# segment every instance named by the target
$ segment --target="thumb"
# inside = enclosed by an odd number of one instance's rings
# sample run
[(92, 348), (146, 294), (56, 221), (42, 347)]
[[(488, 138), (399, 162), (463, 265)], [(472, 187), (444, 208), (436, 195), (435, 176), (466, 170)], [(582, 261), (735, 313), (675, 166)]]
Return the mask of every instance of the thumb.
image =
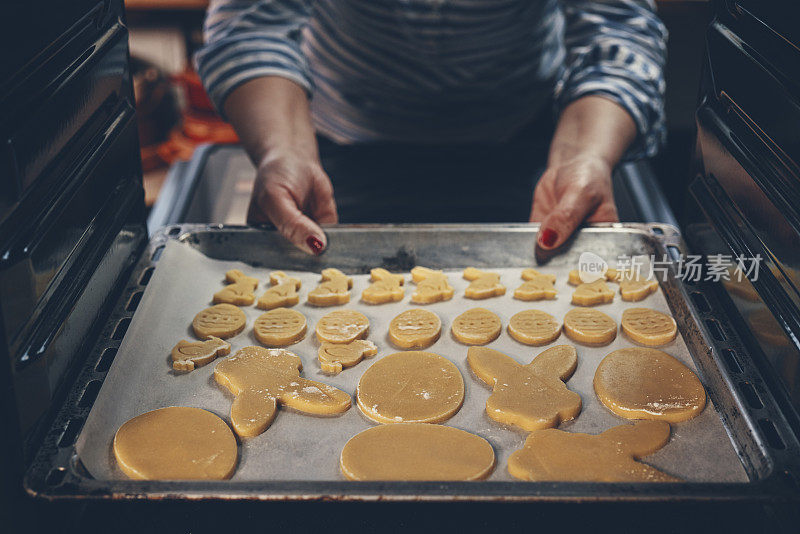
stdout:
[(302, 213), (296, 201), (289, 191), (283, 188), (279, 188), (266, 199), (266, 214), (281, 234), (298, 248), (307, 253), (317, 255), (323, 252), (327, 245), (327, 238), (319, 225)]
[(549, 250), (560, 247), (574, 232), (589, 214), (593, 212), (599, 203), (599, 200), (578, 190), (566, 192), (541, 223), (537, 243), (542, 249)]
[(338, 215), (333, 193), (333, 189), (330, 180), (324, 171), (320, 171), (313, 183), (312, 188), (312, 216), (318, 223), (325, 224), (338, 223)]

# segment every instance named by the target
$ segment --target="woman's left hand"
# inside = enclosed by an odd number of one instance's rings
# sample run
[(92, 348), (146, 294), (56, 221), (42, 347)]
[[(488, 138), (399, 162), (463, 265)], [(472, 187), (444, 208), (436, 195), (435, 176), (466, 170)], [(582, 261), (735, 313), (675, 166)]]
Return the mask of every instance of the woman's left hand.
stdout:
[(530, 221), (541, 223), (537, 243), (542, 249), (549, 250), (557, 248), (563, 244), (583, 222), (618, 222), (617, 211), (614, 200), (611, 178), (612, 168), (604, 159), (590, 154), (584, 155), (578, 154), (548, 167), (541, 177), (535, 189)]

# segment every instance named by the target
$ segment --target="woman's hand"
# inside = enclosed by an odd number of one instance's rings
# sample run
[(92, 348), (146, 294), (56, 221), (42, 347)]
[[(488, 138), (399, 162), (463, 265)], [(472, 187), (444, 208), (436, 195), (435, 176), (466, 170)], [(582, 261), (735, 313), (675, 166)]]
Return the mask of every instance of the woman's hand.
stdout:
[(578, 155), (557, 165), (549, 167), (542, 175), (535, 189), (530, 221), (541, 222), (538, 243), (544, 249), (558, 248), (577, 228), (583, 222), (617, 222), (618, 218), (612, 190), (611, 174), (612, 170), (608, 163), (601, 158), (590, 155)]
[(530, 221), (541, 223), (536, 245), (545, 250), (552, 250), (562, 245), (583, 222), (613, 222), (618, 221), (611, 180), (612, 171), (636, 135), (636, 126), (630, 115), (618, 104), (602, 96), (588, 95), (573, 101), (562, 111), (550, 148), (547, 168), (541, 177), (535, 189)]
[(247, 217), (249, 223), (271, 222), (279, 232), (301, 250), (315, 254), (321, 253), (327, 245), (325, 235), (319, 224), (336, 223), (338, 220), (331, 181), (323, 170), (315, 154), (304, 154), (291, 150), (282, 153), (271, 150), (258, 168)]

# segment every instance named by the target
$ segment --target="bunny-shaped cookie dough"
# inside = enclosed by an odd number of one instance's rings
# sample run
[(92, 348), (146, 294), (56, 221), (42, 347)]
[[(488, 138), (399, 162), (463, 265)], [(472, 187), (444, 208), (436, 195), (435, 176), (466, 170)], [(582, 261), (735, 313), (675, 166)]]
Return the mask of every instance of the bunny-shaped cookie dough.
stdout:
[(191, 371), (198, 367), (208, 364), (216, 358), (220, 356), (224, 356), (230, 353), (231, 344), (217, 337), (212, 337), (205, 341), (187, 341), (183, 340), (179, 341), (171, 351), (172, 365), (174, 370), (179, 371)]
[(420, 266), (411, 269), (412, 281), (417, 284), (416, 290), (411, 294), (411, 302), (418, 304), (428, 304), (452, 299), (455, 290), (450, 285), (445, 274), (439, 270), (435, 270)]
[(283, 271), (275, 271), (270, 274), (270, 282), (271, 286), (257, 301), (256, 306), (261, 309), (269, 310), (282, 307), (284, 308), (296, 305), (299, 301), (299, 296), (297, 292), (301, 286), (301, 280), (287, 276)]
[(346, 367), (352, 367), (359, 363), (362, 359), (371, 357), (377, 354), (377, 348), (375, 344), (370, 341), (360, 339), (344, 344), (323, 342), (318, 351), (318, 359), (320, 363), (322, 371), (329, 374), (338, 374)]
[(247, 306), (252, 305), (255, 299), (254, 291), (258, 285), (258, 279), (247, 276), (239, 270), (234, 270), (226, 271), (226, 282), (229, 284), (213, 295), (213, 304), (225, 303), (240, 306)]
[(557, 292), (554, 286), (556, 278), (554, 275), (541, 273), (531, 268), (526, 268), (521, 272), (521, 277), (524, 281), (522, 285), (515, 290), (513, 297), (518, 300), (531, 301), (546, 299), (555, 299)]
[(577, 366), (577, 354), (573, 347), (566, 345), (558, 345), (543, 351), (530, 364), (521, 365), (507, 355), (485, 347), (471, 347), (468, 352), (467, 361), (475, 375), (494, 389), (486, 404), (486, 410), (489, 417), (499, 422), (516, 426), (528, 431), (554, 427), (577, 416), (582, 406), (580, 395), (567, 389), (564, 383), (574, 372)]
[(279, 403), (303, 412), (313, 414), (335, 414), (347, 411), (351, 405), (350, 395), (329, 385), (303, 378), (298, 375), (303, 366), (300, 358), (286, 349), (270, 349), (254, 346), (249, 346), (241, 349), (234, 355), (218, 363), (214, 371), (215, 380), (235, 395), (230, 414), (232, 426), (239, 436), (248, 437), (259, 435), (269, 427), (275, 417)]
[(528, 437), (523, 448), (512, 453), (508, 461), (508, 472), (518, 479), (529, 481), (582, 481), (605, 482), (676, 482), (680, 480), (636, 460), (655, 452), (665, 446), (670, 436), (670, 424), (660, 421), (638, 421), (631, 425), (623, 424), (596, 435), (566, 432), (556, 429), (547, 429), (532, 432)]
[(309, 292), (308, 298), (308, 302), (313, 305), (320, 306), (331, 306), (344, 304), (348, 303), (350, 298), (349, 291), (353, 285), (353, 279), (335, 268), (326, 268), (321, 273), (322, 279), (318, 286)]
[(505, 285), (500, 284), (500, 275), (496, 273), (482, 271), (472, 267), (468, 267), (463, 272), (463, 278), (471, 282), (465, 291), (465, 297), (472, 299), (484, 299), (504, 295), (506, 291)]
[(591, 306), (599, 304), (608, 303), (612, 302), (614, 297), (614, 293), (602, 278), (590, 283), (583, 283), (578, 286), (573, 293), (572, 298), (572, 304), (580, 306)]
[(403, 288), (404, 280), (404, 276), (400, 274), (393, 274), (385, 269), (379, 268), (375, 268), (370, 271), (370, 277), (371, 285), (362, 292), (362, 300), (367, 303), (372, 304), (380, 304), (399, 301), (403, 299), (405, 293)]

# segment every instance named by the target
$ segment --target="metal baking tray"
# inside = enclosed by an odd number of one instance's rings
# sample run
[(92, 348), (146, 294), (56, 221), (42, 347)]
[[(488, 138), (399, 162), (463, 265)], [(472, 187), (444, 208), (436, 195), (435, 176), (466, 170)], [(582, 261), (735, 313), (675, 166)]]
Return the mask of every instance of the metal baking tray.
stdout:
[[(177, 240), (207, 258), (224, 262), (243, 262), (254, 269), (263, 268), (315, 272), (331, 266), (357, 276), (379, 265), (394, 271), (406, 271), (418, 264), (450, 271), (467, 267), (516, 269), (538, 265), (545, 271), (559, 274), (560, 304), (563, 308), (570, 298), (564, 282), (568, 270), (575, 267), (580, 253), (589, 250), (613, 263), (620, 256), (653, 255), (657, 258), (686, 253), (677, 230), (669, 225), (651, 224), (594, 225), (584, 229), (556, 256), (537, 263), (533, 247), (537, 225), (441, 225), (341, 226), (327, 228), (330, 248), (319, 258), (300, 253), (271, 230), (227, 226), (187, 225), (168, 227), (154, 235), (74, 387), (64, 404), (24, 480), (28, 493), (45, 498), (152, 499), (231, 499), (254, 500), (307, 499), (400, 500), (761, 500), (792, 499), (798, 496), (797, 478), (800, 473), (800, 444), (764, 383), (752, 358), (738, 339), (708, 287), (679, 280), (671, 270), (660, 285), (664, 304), (677, 321), (682, 336), (672, 353), (686, 349), (687, 362), (699, 372), (711, 402), (704, 413), (711, 423), (673, 425), (673, 450), (682, 454), (644, 460), (686, 478), (687, 482), (668, 484), (522, 482), (511, 479), (504, 470), (510, 442), (521, 446), (526, 435), (490, 421), (481, 410), (488, 392), (465, 368), (466, 346), (454, 352), (452, 344), (430, 349), (451, 359), (460, 367), (468, 389), (466, 405), (448, 424), (484, 435), (495, 447), (499, 460), (494, 474), (486, 482), (351, 482), (331, 471), (319, 470), (313, 451), (320, 448), (334, 467), (342, 444), (319, 447), (320, 442), (341, 440), (371, 425), (352, 407), (347, 425), (361, 425), (346, 436), (330, 437), (336, 418), (320, 419), (283, 412), (264, 435), (285, 432), (299, 419), (311, 439), (275, 438), (276, 450), (293, 452), (293, 474), (279, 473), (277, 478), (257, 472), (222, 482), (172, 481), (135, 481), (107, 474), (94, 478), (82, 461), (76, 445), (87, 443), (81, 431), (91, 412), (107, 375), (110, 383), (121, 383), (112, 364), (169, 240)], [(567, 385), (581, 394), (585, 409), (575, 421), (561, 426), (565, 430), (597, 432), (624, 421), (604, 412), (576, 375)], [(304, 375), (354, 392), (354, 383), (371, 362), (365, 362), (333, 378), (317, 374), (313, 364), (316, 351), (293, 349), (304, 359)], [(619, 346), (596, 349), (579, 346), (579, 371), (590, 377), (603, 354)], [(499, 312), (505, 324), (512, 313), (502, 313), (519, 278), (503, 277), (510, 293), (501, 299), (463, 303), (463, 307), (484, 306)], [(377, 326), (369, 337), (383, 349), (377, 357), (394, 351), (382, 344), (385, 327)], [(519, 346), (511, 355), (525, 362), (543, 349)], [(513, 303), (519, 308), (533, 307), (548, 310), (549, 303)], [(355, 287), (349, 308), (364, 309), (356, 304), (361, 287)], [(464, 292), (456, 275), (450, 275), (457, 297)], [(215, 288), (200, 288), (204, 302)], [(408, 297), (390, 315), (408, 307)], [(135, 368), (126, 368), (135, 384)], [(620, 346), (631, 346), (620, 335)], [(556, 343), (572, 343), (563, 336)], [(186, 324), (197, 310), (190, 309)], [(446, 329), (452, 317), (443, 317)], [(239, 345), (254, 344), (245, 338)], [(225, 417), (224, 407), (215, 411)]]

